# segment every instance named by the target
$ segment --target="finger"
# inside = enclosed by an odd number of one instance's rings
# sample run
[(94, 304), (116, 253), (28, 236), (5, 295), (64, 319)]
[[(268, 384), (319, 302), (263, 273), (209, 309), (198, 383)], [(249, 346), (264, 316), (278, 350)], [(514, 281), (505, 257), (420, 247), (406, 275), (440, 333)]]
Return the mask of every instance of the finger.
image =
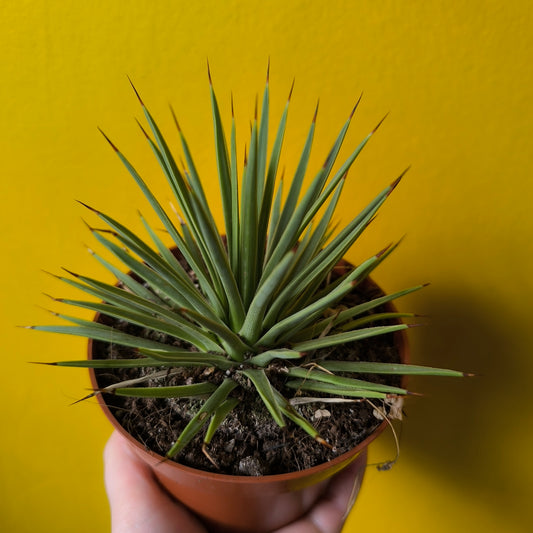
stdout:
[(181, 505), (173, 500), (160, 486), (154, 477), (151, 469), (136, 455), (127, 441), (118, 433), (114, 432), (107, 443), (104, 453), (105, 477), (105, 483), (111, 509), (112, 533), (131, 533), (135, 532), (152, 533), (174, 533), (178, 531), (186, 533), (206, 533), (205, 528), (199, 524), (195, 517)]
[(275, 533), (336, 533), (340, 532), (353, 502), (352, 496), (357, 495), (364, 472), (366, 462), (362, 465), (360, 461), (356, 461), (344, 470), (337, 474), (328, 487), (324, 495), (303, 518), (292, 524), (280, 529)]
[(360, 489), (366, 468), (367, 460), (366, 461), (367, 450), (362, 452), (363, 455), (358, 458), (344, 470), (334, 477), (326, 492), (325, 499), (332, 502), (339, 511), (342, 511), (343, 522), (349, 513), (354, 504)]

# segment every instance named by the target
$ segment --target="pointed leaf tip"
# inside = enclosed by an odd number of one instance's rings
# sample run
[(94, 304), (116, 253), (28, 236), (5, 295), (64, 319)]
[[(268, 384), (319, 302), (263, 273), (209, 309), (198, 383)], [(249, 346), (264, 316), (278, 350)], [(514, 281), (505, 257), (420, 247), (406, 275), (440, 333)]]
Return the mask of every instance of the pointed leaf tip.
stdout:
[(64, 300), (63, 298), (58, 298), (54, 297), (51, 295), (43, 292), (42, 294), (48, 298), (56, 302), (62, 303)]
[(103, 136), (113, 149), (114, 151), (118, 153), (119, 152), (118, 148), (114, 145), (107, 135), (104, 133), (102, 129), (98, 127), (98, 129)]
[(141, 130), (141, 131), (144, 135), (147, 140), (150, 140), (150, 138), (147, 132), (140, 122), (136, 117), (135, 120), (137, 124)]
[(377, 253), (376, 253), (375, 257), (378, 258), (385, 254), (390, 248), (391, 248), (392, 244), (390, 244), (388, 245)]
[(316, 123), (318, 112), (320, 100), (317, 100), (317, 102), (316, 106), (315, 111), (312, 122), (315, 123)]
[(64, 267), (61, 267), (62, 269), (63, 270), (72, 276), (78, 278), (80, 277), (80, 275), (73, 272), (69, 270)]
[(397, 247), (405, 240), (406, 236), (405, 233), (404, 236), (403, 234), (397, 242), (396, 241), (395, 247)]
[(41, 269), (42, 272), (53, 277), (57, 279), (61, 279), (61, 277), (57, 275), (43, 269)]
[(294, 78), (292, 83), (291, 86), (288, 97), (287, 101), (290, 102), (293, 92), (295, 84), (295, 78)]
[(410, 168), (410, 166), (403, 171), (397, 179), (392, 182), (390, 186), (390, 190), (388, 194), (390, 195), (392, 192), (398, 185), (404, 176)]
[(233, 93), (232, 91), (230, 96), (231, 104), (231, 111), (232, 119), (236, 118), (235, 117), (234, 106), (234, 100)]
[(96, 231), (96, 228), (92, 227), (85, 219), (81, 218), (82, 221), (90, 232), (93, 233)]
[(169, 106), (169, 107), (176, 127), (179, 133), (181, 134), (182, 131), (175, 112), (173, 107), (170, 103)]
[(334, 447), (321, 437), (320, 436), (316, 436), (315, 439), (317, 442), (326, 447), (330, 449), (334, 449), (332, 448)]
[(128, 80), (134, 92), (142, 107), (145, 107), (143, 102), (139, 94), (130, 77), (128, 75)]
[(97, 214), (101, 214), (98, 210), (79, 200), (74, 200), (86, 208), (93, 212)]
[(95, 396), (102, 391), (95, 391), (97, 392), (92, 392), (92, 393), (73, 402), (74, 403), (68, 404), (71, 406), (75, 405), (91, 398)]
[(266, 84), (269, 84), (270, 72), (270, 56), (268, 59), (267, 67), (266, 80)]
[(209, 83), (209, 84), (212, 88), (212, 80), (210, 68), (209, 60), (207, 57), (207, 71)]
[(349, 119), (352, 119), (355, 113), (355, 112), (359, 105), (361, 101), (363, 94), (363, 92), (362, 91), (349, 116)]
[(372, 131), (371, 134), (374, 134), (378, 129), (387, 117), (389, 114), (389, 112), (387, 112), (384, 117), (383, 117)]
[[(56, 312), (41, 306), (35, 306), (38, 308), (54, 316), (58, 316), (60, 315)], [(32, 326), (31, 329), (34, 329), (34, 326)]]

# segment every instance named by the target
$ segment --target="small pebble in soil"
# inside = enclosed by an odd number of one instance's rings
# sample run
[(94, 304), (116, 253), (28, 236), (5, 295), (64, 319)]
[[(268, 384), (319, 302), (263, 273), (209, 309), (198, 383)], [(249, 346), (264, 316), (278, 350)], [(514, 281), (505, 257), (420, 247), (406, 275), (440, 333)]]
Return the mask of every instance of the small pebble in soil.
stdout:
[(251, 456), (248, 456), (240, 460), (239, 465), (239, 472), (241, 475), (256, 476), (261, 476), (263, 472), (261, 465), (258, 459)]

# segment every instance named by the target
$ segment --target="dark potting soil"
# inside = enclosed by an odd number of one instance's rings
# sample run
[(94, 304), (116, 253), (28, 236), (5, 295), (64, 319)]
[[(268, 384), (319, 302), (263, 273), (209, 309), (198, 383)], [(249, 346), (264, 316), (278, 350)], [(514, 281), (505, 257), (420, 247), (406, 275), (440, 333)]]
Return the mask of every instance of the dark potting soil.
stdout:
[[(374, 415), (374, 407), (365, 401), (342, 403), (317, 402), (294, 407), (313, 424), (330, 447), (320, 444), (288, 419), (285, 429), (278, 426), (247, 379), (240, 376), (240, 386), (231, 394), (241, 400), (217, 431), (207, 449), (211, 460), (201, 451), (205, 432), (200, 433), (175, 459), (179, 463), (202, 470), (233, 475), (272, 475), (305, 469), (330, 460), (350, 450), (372, 433), (383, 422)], [(106, 393), (105, 399), (117, 420), (131, 435), (148, 448), (163, 456), (170, 449), (180, 433), (201, 406), (201, 400), (175, 399), (131, 398)], [(394, 334), (388, 334), (314, 352), (308, 358), (315, 360), (326, 357), (330, 360), (400, 362), (400, 357), (394, 342)], [(224, 372), (211, 368), (182, 368), (169, 371), (165, 378), (143, 382), (145, 386), (169, 386), (194, 383), (207, 380), (219, 383), (227, 376)], [(122, 381), (141, 377), (153, 372), (148, 368), (95, 370), (98, 383), (101, 388)], [(157, 332), (144, 330), (137, 326), (102, 315), (100, 321), (123, 331), (179, 346), (180, 341)], [(93, 358), (133, 358), (132, 349), (98, 341), (93, 341)], [(272, 365), (268, 371), (272, 385), (287, 398), (298, 397), (298, 392), (285, 387), (286, 378), (282, 370), (283, 365)], [(371, 281), (360, 285), (343, 303), (351, 305), (382, 294)], [(399, 376), (352, 375), (351, 376), (396, 386), (402, 384)], [(389, 407), (378, 400), (372, 400), (373, 404), (387, 412)], [(319, 396), (314, 393), (306, 395)]]

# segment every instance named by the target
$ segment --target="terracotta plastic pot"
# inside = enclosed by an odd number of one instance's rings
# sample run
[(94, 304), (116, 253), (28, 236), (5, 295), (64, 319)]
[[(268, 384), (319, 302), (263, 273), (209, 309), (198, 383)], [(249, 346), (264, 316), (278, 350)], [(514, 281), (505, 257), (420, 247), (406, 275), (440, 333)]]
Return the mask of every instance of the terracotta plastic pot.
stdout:
[(139, 456), (152, 467), (154, 473), (161, 485), (175, 498), (192, 510), (211, 526), (210, 531), (229, 533), (234, 532), (264, 533), (272, 531), (292, 522), (307, 512), (323, 493), (334, 475), (354, 461), (357, 465), (354, 483), (355, 495), (359, 491), (367, 463), (367, 445), (361, 446), (327, 463), (303, 471), (286, 474), (257, 477), (223, 475), (196, 470), (170, 461), (162, 462), (163, 458), (142, 446), (117, 423), (105, 404), (101, 402), (103, 408), (115, 427), (128, 441)]
[[(366, 466), (368, 445), (388, 426), (385, 421), (360, 444), (348, 452), (326, 463), (301, 471), (291, 473), (258, 477), (224, 475), (197, 470), (171, 461), (164, 461), (163, 457), (147, 449), (130, 435), (118, 422), (106, 404), (103, 395), (98, 395), (98, 400), (104, 412), (116, 430), (125, 437), (139, 456), (152, 467), (154, 474), (164, 488), (173, 496), (210, 524), (213, 530), (224, 532), (245, 532), (262, 533), (271, 531), (290, 523), (305, 514), (325, 491), (333, 476), (352, 463), (356, 462), (355, 492), (359, 490)], [(402, 362), (408, 362), (408, 349), (405, 331), (394, 333), (396, 346), (399, 351)], [(99, 388), (94, 371), (89, 371), (94, 388)], [(92, 341), (89, 341), (89, 358), (92, 358)], [(394, 310), (393, 305), (387, 305), (388, 310)]]

